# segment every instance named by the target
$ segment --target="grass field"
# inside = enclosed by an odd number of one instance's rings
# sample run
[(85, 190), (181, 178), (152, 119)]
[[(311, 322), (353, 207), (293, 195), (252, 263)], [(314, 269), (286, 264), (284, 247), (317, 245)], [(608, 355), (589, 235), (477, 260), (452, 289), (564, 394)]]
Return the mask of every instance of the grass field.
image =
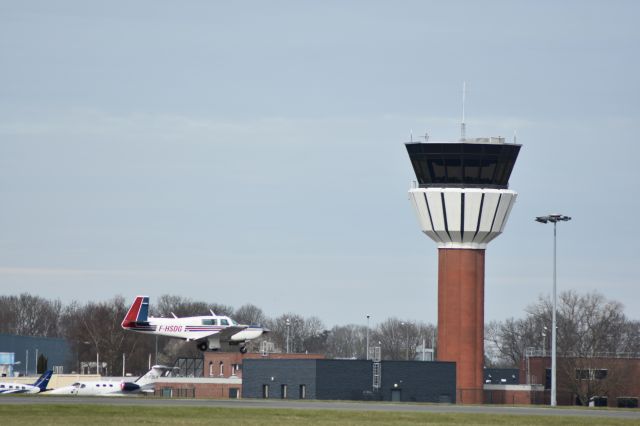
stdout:
[(147, 424), (178, 425), (275, 425), (279, 426), (298, 425), (445, 425), (625, 425), (639, 424), (633, 420), (563, 416), (538, 416), (477, 414), (409, 413), (323, 410), (214, 408), (198, 407), (151, 407), (95, 405), (39, 405), (0, 405), (0, 425), (109, 425)]

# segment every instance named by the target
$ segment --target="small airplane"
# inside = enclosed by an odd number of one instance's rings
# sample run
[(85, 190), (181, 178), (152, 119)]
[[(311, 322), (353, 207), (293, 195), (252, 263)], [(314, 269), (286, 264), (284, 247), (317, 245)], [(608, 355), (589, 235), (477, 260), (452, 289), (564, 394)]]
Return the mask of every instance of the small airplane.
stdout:
[(164, 376), (174, 368), (155, 364), (147, 373), (133, 382), (101, 381), (81, 381), (73, 383), (72, 385), (66, 386), (49, 391), (48, 394), (57, 395), (107, 396), (117, 396), (140, 395), (154, 392), (154, 382), (159, 378)]
[(137, 296), (130, 308), (121, 325), (124, 329), (148, 334), (152, 334), (184, 339), (197, 342), (197, 347), (202, 351), (211, 350), (215, 351), (220, 349), (222, 343), (234, 346), (239, 346), (240, 353), (247, 353), (246, 342), (259, 337), (264, 333), (270, 332), (266, 328), (256, 325), (240, 325), (227, 316), (218, 316), (212, 310), (210, 316), (199, 316), (178, 318), (174, 313), (172, 318), (156, 318), (148, 316), (149, 302), (149, 296)]
[(52, 370), (48, 370), (39, 377), (33, 385), (14, 383), (4, 382), (0, 382), (0, 395), (26, 393), (32, 394), (37, 393), (44, 392), (52, 376), (53, 372)]

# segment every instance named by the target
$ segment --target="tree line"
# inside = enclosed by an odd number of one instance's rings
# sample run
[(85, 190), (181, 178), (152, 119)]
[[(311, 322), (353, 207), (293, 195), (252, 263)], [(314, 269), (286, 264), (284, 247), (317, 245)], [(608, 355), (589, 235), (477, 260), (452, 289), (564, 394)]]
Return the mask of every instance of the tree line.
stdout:
[[(19, 295), (0, 296), (0, 333), (64, 338), (68, 341), (74, 356), (74, 370), (78, 370), (79, 362), (95, 360), (96, 351), (109, 367), (109, 373), (118, 374), (122, 371), (122, 355), (125, 354), (127, 371), (136, 374), (144, 373), (151, 358), (153, 363), (172, 363), (176, 357), (200, 357), (199, 352), (192, 342), (124, 331), (120, 325), (130, 305), (121, 295), (106, 301), (64, 304), (59, 301), (24, 293)], [(240, 323), (264, 325), (272, 331), (263, 338), (272, 343), (275, 351), (286, 352), (288, 334), (289, 352), (305, 353), (320, 353), (330, 358), (366, 359), (367, 326), (363, 324), (336, 325), (328, 329), (320, 318), (290, 312), (269, 318), (258, 305), (246, 304), (236, 309), (229, 305), (203, 302), (175, 295), (162, 295), (151, 307), (150, 315), (160, 317), (206, 315), (212, 310), (219, 315), (228, 315)], [(640, 356), (640, 321), (626, 318), (621, 302), (609, 300), (599, 293), (579, 294), (573, 290), (559, 294), (557, 315), (558, 355), (578, 359), (606, 355)], [(541, 297), (538, 301), (527, 307), (523, 318), (489, 322), (485, 328), (485, 365), (497, 367), (518, 367), (529, 351), (551, 350), (551, 299)], [(428, 348), (436, 343), (436, 327), (431, 324), (390, 317), (379, 323), (369, 330), (370, 347), (379, 346), (383, 360), (415, 359), (419, 348), (425, 341)], [(260, 342), (250, 341), (249, 350), (258, 351)]]
[[(624, 356), (640, 355), (640, 321), (627, 318), (622, 303), (608, 299), (600, 293), (595, 292), (583, 294), (570, 290), (558, 294), (556, 317), (557, 349), (559, 356), (567, 357)], [(527, 307), (523, 318), (510, 318), (503, 321), (492, 321), (485, 326), (485, 349), (488, 359), (488, 363), (494, 366), (517, 366), (525, 356), (528, 347), (534, 352), (551, 351), (553, 301), (548, 297), (540, 297), (537, 301)]]
[[(19, 295), (0, 296), (0, 333), (20, 335), (63, 338), (67, 340), (74, 359), (72, 369), (79, 371), (80, 361), (94, 361), (98, 352), (101, 360), (109, 365), (107, 373), (117, 375), (121, 373), (123, 353), (126, 360), (126, 371), (135, 374), (146, 372), (150, 359), (153, 363), (171, 364), (178, 357), (200, 357), (200, 352), (192, 342), (125, 331), (120, 325), (130, 305), (121, 295), (105, 301), (80, 303), (74, 301), (67, 304), (24, 293)], [(366, 359), (367, 326), (360, 324), (337, 325), (329, 329), (320, 318), (313, 316), (308, 317), (292, 312), (285, 313), (275, 317), (268, 317), (261, 308), (251, 304), (246, 304), (236, 309), (229, 305), (217, 303), (208, 303), (174, 295), (162, 295), (150, 308), (150, 316), (161, 317), (207, 315), (211, 310), (218, 315), (228, 315), (241, 324), (260, 324), (271, 330), (262, 340), (269, 340), (275, 352), (285, 352), (288, 344), (289, 351), (295, 353), (319, 353), (331, 358)], [(385, 320), (368, 331), (370, 347), (380, 346), (382, 359), (414, 359), (424, 340), (429, 348), (435, 340), (436, 330), (434, 325), (421, 322), (403, 320), (393, 317)], [(259, 351), (260, 341), (249, 341), (248, 350)]]

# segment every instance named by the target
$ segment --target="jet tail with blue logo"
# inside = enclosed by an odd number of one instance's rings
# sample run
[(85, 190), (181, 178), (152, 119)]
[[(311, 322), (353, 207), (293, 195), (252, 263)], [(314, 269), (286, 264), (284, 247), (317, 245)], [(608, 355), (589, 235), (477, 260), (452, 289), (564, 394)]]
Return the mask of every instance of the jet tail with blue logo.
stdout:
[(52, 376), (53, 372), (52, 370), (47, 370), (46, 372), (39, 377), (33, 385), (34, 386), (39, 388), (41, 393), (45, 391)]

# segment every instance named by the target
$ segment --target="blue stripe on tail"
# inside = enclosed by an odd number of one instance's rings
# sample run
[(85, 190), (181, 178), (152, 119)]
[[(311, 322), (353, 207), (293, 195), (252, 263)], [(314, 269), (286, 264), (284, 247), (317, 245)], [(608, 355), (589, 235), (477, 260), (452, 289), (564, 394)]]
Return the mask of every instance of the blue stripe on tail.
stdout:
[(136, 322), (147, 322), (148, 320), (149, 301), (149, 297), (143, 297), (143, 298), (138, 315), (136, 319)]

